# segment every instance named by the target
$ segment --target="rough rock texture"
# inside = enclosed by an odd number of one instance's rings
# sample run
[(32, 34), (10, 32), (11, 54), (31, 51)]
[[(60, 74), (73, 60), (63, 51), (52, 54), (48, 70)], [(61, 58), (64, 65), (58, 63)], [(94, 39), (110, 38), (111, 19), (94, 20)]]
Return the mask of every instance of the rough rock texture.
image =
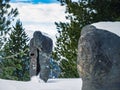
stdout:
[(82, 29), (81, 36), (79, 40), (78, 49), (78, 58), (77, 62), (78, 70), (79, 74), (83, 81), (83, 85), (82, 90), (120, 90), (120, 37), (110, 32), (103, 30), (97, 29), (93, 26), (89, 25), (87, 26), (86, 26)]
[(39, 74), (39, 77), (46, 82), (47, 82), (48, 78), (49, 78), (50, 68), (49, 69), (50, 63), (50, 59), (52, 51), (53, 44), (52, 40), (48, 37), (44, 35), (39, 31), (35, 31), (33, 35), (33, 37), (30, 42), (30, 60), (31, 58), (30, 63), (30, 75), (31, 77)]

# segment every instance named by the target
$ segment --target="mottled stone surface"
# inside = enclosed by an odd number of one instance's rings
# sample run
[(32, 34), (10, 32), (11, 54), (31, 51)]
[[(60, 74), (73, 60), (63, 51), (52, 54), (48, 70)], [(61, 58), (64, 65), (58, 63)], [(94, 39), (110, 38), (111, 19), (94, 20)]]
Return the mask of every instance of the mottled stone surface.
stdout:
[(39, 75), (40, 78), (46, 82), (47, 82), (47, 81), (49, 77), (50, 69), (49, 65), (50, 67), (50, 61), (53, 45), (53, 41), (51, 40), (52, 39), (44, 35), (39, 31), (35, 31), (33, 35), (33, 37), (30, 42), (30, 74), (31, 78), (33, 76)]
[(120, 37), (112, 33), (105, 30), (101, 30), (94, 27), (94, 26), (89, 25), (87, 26), (86, 26), (82, 29), (81, 36), (79, 40), (78, 47), (78, 54), (77, 65), (79, 74), (83, 81), (83, 85), (82, 90), (120, 90)]

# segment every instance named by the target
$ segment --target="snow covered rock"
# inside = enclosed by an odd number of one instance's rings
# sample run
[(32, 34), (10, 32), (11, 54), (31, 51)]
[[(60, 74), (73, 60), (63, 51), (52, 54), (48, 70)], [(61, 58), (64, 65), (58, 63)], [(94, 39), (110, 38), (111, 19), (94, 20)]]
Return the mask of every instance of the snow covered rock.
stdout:
[(79, 73), (82, 78), (83, 81), (83, 85), (82, 90), (120, 90), (120, 37), (115, 34), (105, 30), (99, 29), (96, 28), (96, 27), (89, 25), (87, 26), (86, 26), (82, 29), (81, 36), (79, 40), (78, 49), (78, 59), (77, 64)]

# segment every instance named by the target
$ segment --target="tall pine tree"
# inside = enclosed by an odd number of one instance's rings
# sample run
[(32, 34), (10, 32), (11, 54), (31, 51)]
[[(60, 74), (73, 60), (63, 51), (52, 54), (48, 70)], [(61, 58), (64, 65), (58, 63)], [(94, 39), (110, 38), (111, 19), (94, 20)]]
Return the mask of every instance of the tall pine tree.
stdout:
[(0, 52), (1, 50), (4, 45), (7, 38), (8, 37), (6, 37), (11, 28), (11, 24), (14, 19), (18, 14), (18, 13), (17, 9), (15, 9), (11, 8), (10, 4), (9, 3), (10, 0), (0, 0)]
[(65, 5), (66, 7), (66, 12), (67, 14), (66, 19), (70, 21), (69, 23), (64, 22), (56, 23), (55, 23), (57, 27), (59, 35), (59, 36), (56, 37), (57, 39), (55, 50), (54, 49), (53, 55), (55, 60), (60, 61), (60, 65), (62, 73), (61, 72), (61, 77), (68, 78), (74, 77), (78, 77), (77, 68), (77, 56), (78, 38), (79, 40), (81, 30), (83, 26), (93, 23), (101, 21), (111, 21), (120, 20), (120, 0), (80, 0), (77, 2), (72, 2), (72, 0), (57, 0), (61, 2), (61, 5)]
[(18, 14), (18, 13), (17, 9), (15, 9), (11, 8), (10, 3), (9, 5), (9, 0), (0, 0), (0, 72), (1, 70), (2, 65), (1, 64), (2, 60), (3, 50), (2, 50), (4, 46), (5, 42), (6, 44), (8, 33), (11, 29), (11, 24), (14, 20), (15, 18)]
[(3, 67), (2, 65), (2, 72), (0, 76), (1, 76), (1, 78), (8, 79), (19, 80), (23, 80), (21, 81), (26, 80), (24, 81), (28, 80), (29, 80), (29, 58), (28, 45), (27, 43), (29, 39), (28, 38), (28, 37), (25, 32), (22, 26), (22, 23), (18, 20), (12, 30), (9, 38), (7, 42), (4, 47), (4, 53), (2, 63)]

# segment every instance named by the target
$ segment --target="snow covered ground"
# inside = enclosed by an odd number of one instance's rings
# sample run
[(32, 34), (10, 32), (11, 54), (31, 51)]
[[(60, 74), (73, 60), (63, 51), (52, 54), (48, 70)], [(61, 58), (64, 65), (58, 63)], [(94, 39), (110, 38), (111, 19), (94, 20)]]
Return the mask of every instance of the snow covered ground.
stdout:
[(41, 83), (37, 81), (37, 78), (33, 78), (31, 81), (27, 81), (27, 82), (20, 81), (8, 80), (0, 79), (0, 90), (81, 90), (82, 84), (82, 80), (79, 78), (75, 78), (71, 79), (73, 78), (67, 79), (49, 79), (47, 83)]

